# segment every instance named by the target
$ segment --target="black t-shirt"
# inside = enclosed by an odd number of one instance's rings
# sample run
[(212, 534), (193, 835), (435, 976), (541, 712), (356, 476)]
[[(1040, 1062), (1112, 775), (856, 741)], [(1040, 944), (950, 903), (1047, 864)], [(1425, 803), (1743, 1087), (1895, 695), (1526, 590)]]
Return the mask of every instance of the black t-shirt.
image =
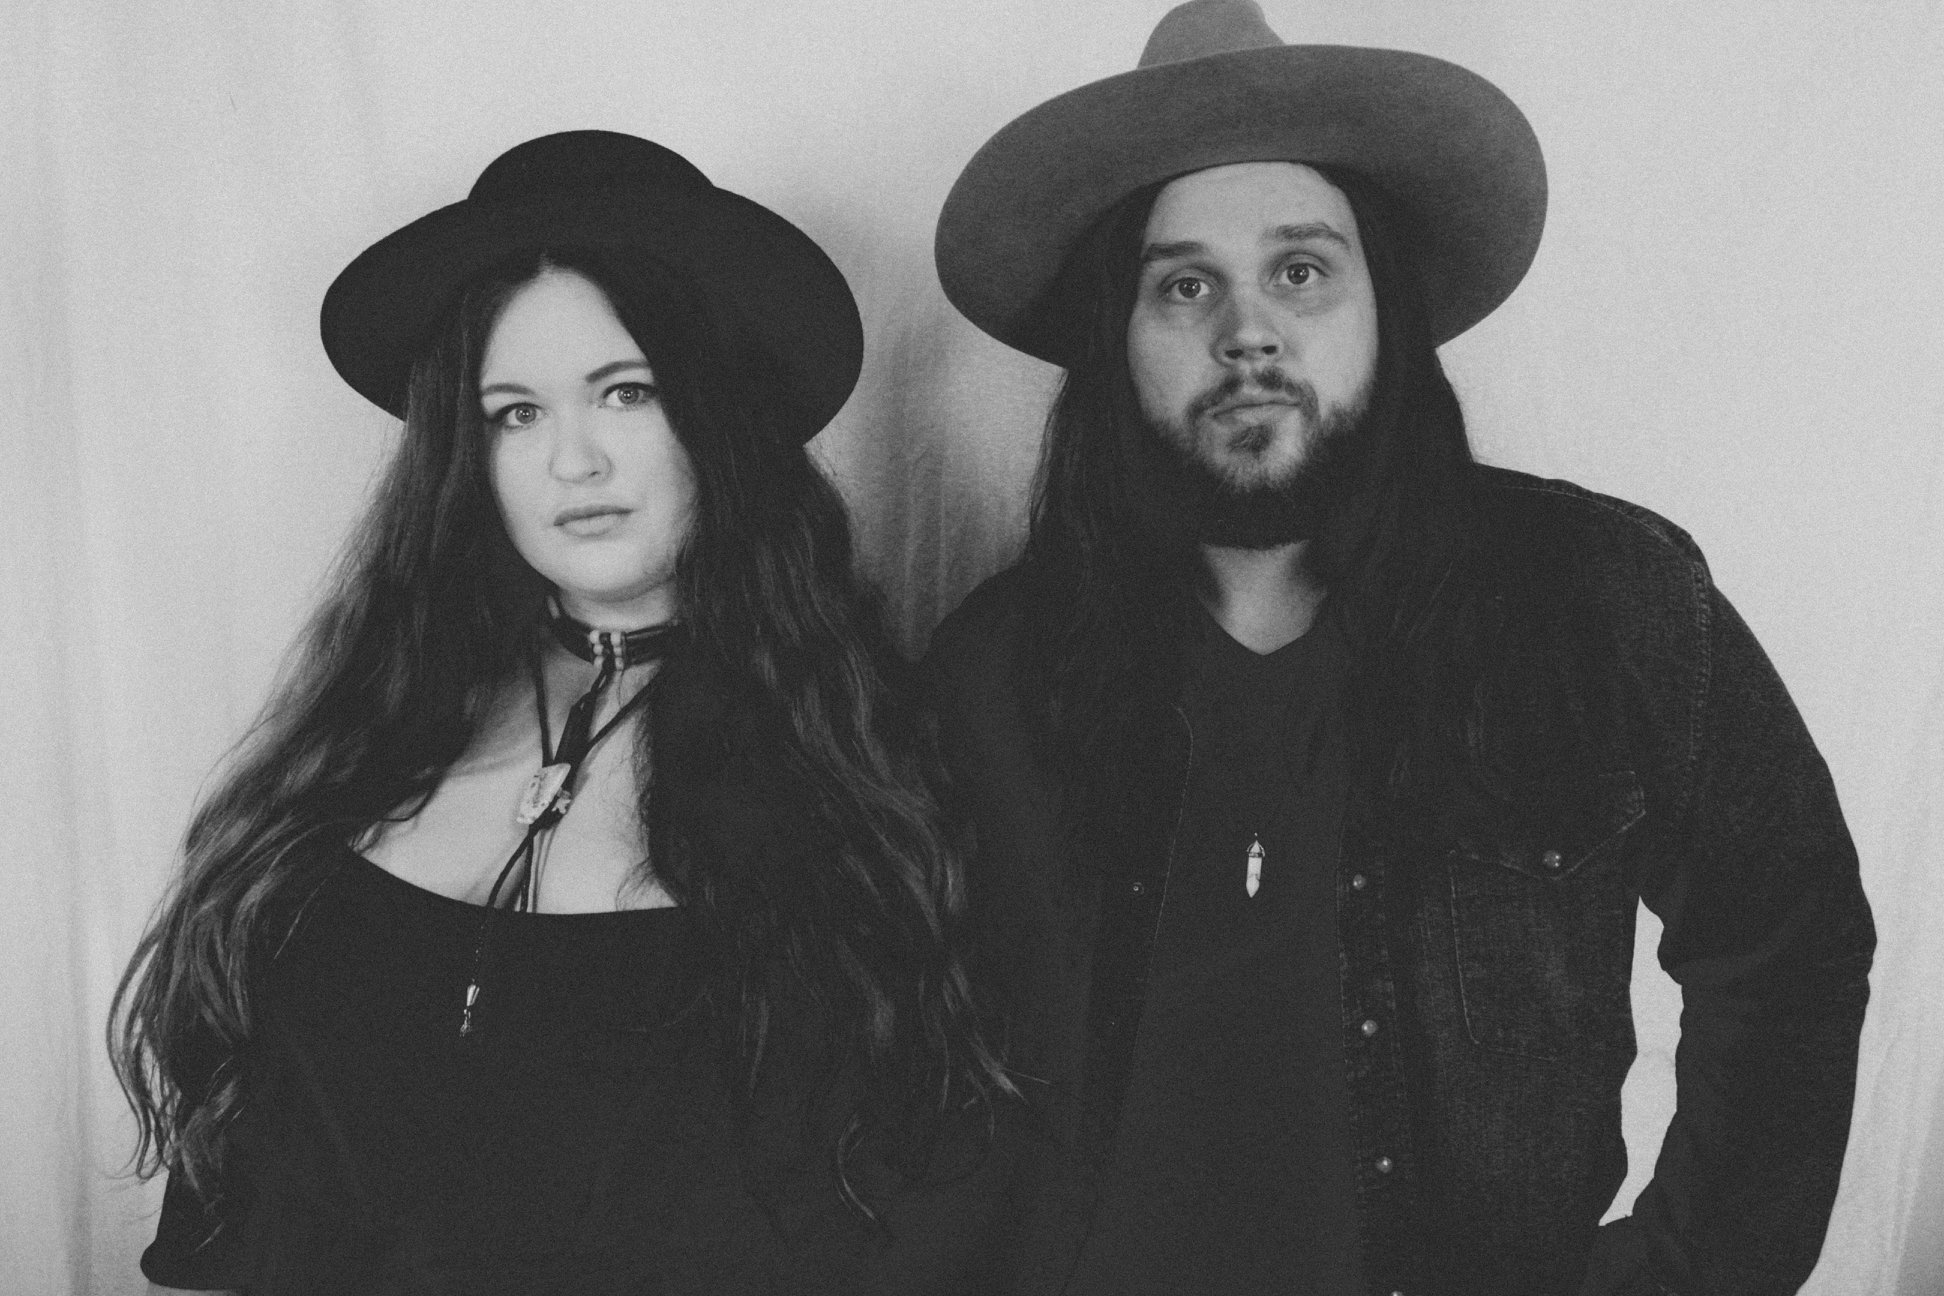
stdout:
[(696, 952), (686, 911), (665, 909), (570, 915), (497, 914), (473, 1035), (458, 1032), (485, 911), (408, 884), (341, 848), (254, 993), (258, 1029), (243, 1058), (245, 1105), (228, 1132), (222, 1200), (212, 1213), (174, 1179), (143, 1272), (168, 1287), (244, 1289), (256, 1296), (302, 1293), (604, 1293), (983, 1292), (978, 1260), (1004, 1246), (995, 1233), (1009, 1155), (976, 1132), (947, 1140), (922, 1180), (905, 1179), (863, 1154), (854, 1180), (886, 1224), (874, 1229), (841, 1201), (819, 1117), (786, 1100), (810, 1081), (779, 1073), (752, 1109), (732, 1110), (722, 1047), (697, 994)]
[[(1344, 647), (1325, 626), (1262, 656), (1240, 646), (1209, 619), (1182, 701), (1191, 731), (1189, 780), (1159, 925), (1151, 979), (1114, 1157), (1074, 1290), (1084, 1292), (1296, 1293), (1347, 1296), (1362, 1289), (1344, 1054), (1335, 888), (1345, 783), (1341, 705)], [(1257, 890), (1248, 893), (1249, 856), (1257, 841), (1262, 847)]]

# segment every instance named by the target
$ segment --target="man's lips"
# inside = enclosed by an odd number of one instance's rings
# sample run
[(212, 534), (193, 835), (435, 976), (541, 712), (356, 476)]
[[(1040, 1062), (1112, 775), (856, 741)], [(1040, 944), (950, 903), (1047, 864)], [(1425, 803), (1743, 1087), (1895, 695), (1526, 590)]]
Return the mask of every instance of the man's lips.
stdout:
[(1301, 402), (1279, 395), (1263, 395), (1235, 399), (1219, 403), (1208, 412), (1211, 417), (1247, 412), (1260, 409), (1277, 408), (1297, 408)]
[(1242, 416), (1258, 413), (1273, 417), (1279, 409), (1294, 408), (1313, 421), (1319, 412), (1316, 394), (1308, 383), (1290, 377), (1278, 369), (1266, 368), (1252, 373), (1233, 372), (1189, 403), (1186, 413), (1190, 423), (1200, 419)]

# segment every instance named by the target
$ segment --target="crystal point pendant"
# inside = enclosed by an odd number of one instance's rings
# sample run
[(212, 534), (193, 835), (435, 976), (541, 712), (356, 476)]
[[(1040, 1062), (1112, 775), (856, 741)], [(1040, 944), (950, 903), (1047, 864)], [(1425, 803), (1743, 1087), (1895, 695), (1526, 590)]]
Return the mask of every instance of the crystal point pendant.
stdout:
[(516, 818), (521, 825), (531, 825), (556, 806), (564, 814), (572, 795), (566, 791), (565, 786), (572, 767), (564, 763), (555, 763), (544, 766), (535, 773), (524, 792)]
[(1245, 883), (1246, 894), (1251, 898), (1255, 896), (1260, 888), (1262, 867), (1265, 856), (1265, 852), (1258, 836), (1252, 842), (1248, 850)]

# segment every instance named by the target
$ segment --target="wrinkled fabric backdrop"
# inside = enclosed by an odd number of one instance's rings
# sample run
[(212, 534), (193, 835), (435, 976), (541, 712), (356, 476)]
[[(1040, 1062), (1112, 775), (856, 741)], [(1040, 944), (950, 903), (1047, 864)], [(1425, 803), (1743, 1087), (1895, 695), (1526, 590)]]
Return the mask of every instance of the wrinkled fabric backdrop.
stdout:
[[(7, 824), (0, 939), (0, 1291), (132, 1292), (160, 1193), (121, 1176), (132, 1134), (100, 1043), (107, 999), (169, 870), (190, 806), (258, 708), (397, 431), (335, 378), (316, 339), (316, 306), (335, 272), (374, 238), (463, 193), (487, 161), (522, 138), (600, 126), (651, 136), (808, 229), (851, 279), (870, 350), (855, 398), (815, 445), (851, 502), (865, 555), (910, 646), (1017, 546), (1051, 370), (986, 340), (942, 299), (929, 254), (935, 212), (962, 163), (1005, 120), (1058, 91), (1131, 67), (1167, 0), (714, 0), (167, 0), (17, 0), (0, 12), (0, 429), (0, 806)], [(1944, 11), (1935, 0), (1713, 4), (1265, 0), (1285, 39), (1404, 47), (1460, 61), (1502, 86), (1533, 120), (1550, 164), (1552, 216), (1534, 269), (1504, 309), (1443, 350), (1483, 458), (1637, 500), (1687, 527), (1775, 660), (1835, 772), (1882, 932), (1849, 1158), (1814, 1291), (1826, 1296), (1944, 1291), (1944, 885), (1944, 344)], [(1644, 1180), (1668, 1110), (1680, 995), (1653, 963), (1650, 919), (1635, 987), (1643, 1049), (1626, 1097), (1634, 1173), (1614, 1206), (1620, 1214)]]

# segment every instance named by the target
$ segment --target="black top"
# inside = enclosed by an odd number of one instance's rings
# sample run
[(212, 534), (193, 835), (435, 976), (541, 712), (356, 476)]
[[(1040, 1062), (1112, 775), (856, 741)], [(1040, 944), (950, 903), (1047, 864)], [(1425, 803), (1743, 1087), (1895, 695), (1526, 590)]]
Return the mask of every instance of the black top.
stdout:
[[(1344, 790), (1340, 689), (1344, 663), (1339, 639), (1322, 628), (1264, 656), (1245, 649), (1209, 620), (1182, 701), (1191, 736), (1189, 779), (1157, 933), (1152, 976), (1108, 1178), (1074, 1289), (1085, 1292), (1309, 1293), (1332, 1296), (1362, 1293), (1344, 1056), (1335, 887)], [(1248, 891), (1250, 847), (1262, 846), (1258, 890)]]
[[(700, 999), (687, 915), (679, 908), (568, 915), (497, 914), (473, 1034), (459, 1034), (460, 1012), (486, 910), (416, 888), (348, 850), (337, 851), (256, 991), (258, 1030), (244, 1059), (245, 1107), (228, 1131), (222, 1202), (210, 1213), (174, 1178), (142, 1271), (162, 1285), (282, 1293), (741, 1293), (797, 1291), (977, 1292), (975, 1257), (989, 1250), (1005, 1156), (971, 1135), (948, 1144), (921, 1181), (903, 1179), (867, 1157), (854, 1177), (886, 1222), (877, 1231), (841, 1202), (821, 1122), (788, 1103), (761, 1098), (750, 1111), (732, 1110), (721, 1047)], [(798, 1096), (814, 1090), (806, 1076), (779, 1074), (765, 1092)]]

